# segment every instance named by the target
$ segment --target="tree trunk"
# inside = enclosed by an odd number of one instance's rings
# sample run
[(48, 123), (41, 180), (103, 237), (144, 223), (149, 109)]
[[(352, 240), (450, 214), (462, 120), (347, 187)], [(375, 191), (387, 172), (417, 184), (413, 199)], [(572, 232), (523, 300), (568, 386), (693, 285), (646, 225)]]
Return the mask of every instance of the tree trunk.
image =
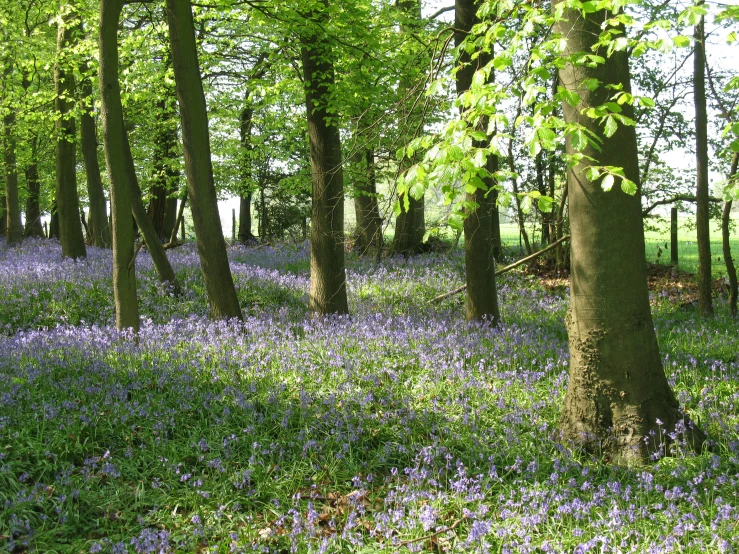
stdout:
[[(466, 193), (466, 200), (477, 204), (477, 208), (469, 212), (464, 222), (466, 283), (466, 317), (468, 321), (479, 321), (486, 320), (497, 326), (500, 319), (496, 288), (493, 231), (493, 212), (497, 213), (495, 188), (497, 184), (492, 175), (497, 172), (498, 161), (497, 156), (490, 155), (486, 169), (490, 174), (483, 179), (484, 188), (478, 188), (472, 193)], [(480, 21), (476, 14), (479, 4), (474, 0), (455, 0), (455, 43), (458, 48), (474, 26)], [(491, 53), (482, 52), (473, 62), (470, 54), (462, 50), (458, 62), (460, 66), (456, 74), (456, 86), (457, 96), (461, 95), (471, 87), (474, 74), (478, 68), (486, 66), (492, 57)], [(473, 146), (482, 149), (488, 145), (488, 141), (474, 141)], [(480, 125), (481, 130), (487, 129), (488, 123), (484, 118)]]
[[(602, 141), (602, 150), (589, 145), (582, 152), (586, 158), (568, 170), (567, 179), (570, 206), (571, 250), (571, 301), (566, 320), (570, 346), (570, 376), (560, 422), (563, 439), (619, 463), (639, 463), (647, 461), (651, 453), (663, 447), (658, 440), (669, 440), (666, 434), (685, 424), (688, 445), (699, 448), (705, 436), (682, 414), (664, 373), (650, 311), (640, 193), (630, 196), (617, 185), (609, 192), (604, 192), (599, 181), (591, 182), (585, 176), (590, 164), (620, 166), (631, 181), (639, 183), (638, 151), (634, 127), (621, 125), (612, 137), (606, 137), (598, 122), (581, 113), (583, 107), (603, 105), (613, 93), (606, 85), (623, 84), (625, 92), (631, 92), (627, 53), (617, 52), (596, 67), (568, 64), (559, 71), (561, 84), (582, 97), (577, 108), (563, 103), (565, 123), (582, 125)], [(587, 14), (565, 8), (564, 19), (556, 24), (555, 31), (568, 39), (563, 57), (582, 52), (606, 56), (605, 47), (593, 50), (601, 30), (601, 23), (613, 15), (605, 10)], [(592, 92), (583, 84), (597, 78), (602, 85)], [(633, 117), (633, 108), (624, 103), (624, 116)], [(568, 137), (567, 154), (577, 154)], [(565, 0), (554, 0), (553, 9)]]
[[(408, 194), (408, 210), (405, 209), (405, 198), (400, 198), (402, 212), (396, 217), (395, 234), (392, 246), (393, 253), (411, 254), (423, 251), (423, 240), (425, 233), (425, 201), (423, 197), (416, 199)], [(422, 9), (420, 0), (397, 0), (397, 7), (401, 12), (403, 20), (400, 26), (402, 32), (411, 33), (415, 31), (420, 24), (422, 15)], [(419, 114), (410, 112), (401, 114), (401, 127), (405, 126), (406, 130), (401, 139), (405, 145), (412, 137), (413, 131), (412, 127)], [(399, 85), (401, 97), (408, 95), (413, 84), (402, 79)], [(402, 106), (404, 112), (407, 103), (405, 101)]]
[(713, 315), (712, 294), (711, 249), (710, 240), (709, 191), (707, 117), (705, 80), (705, 42), (704, 19), (702, 16), (699, 23), (695, 28), (694, 57), (694, 98), (695, 112), (697, 185), (696, 200), (696, 227), (699, 265), (698, 272), (699, 309), (702, 316), (706, 317)]
[(162, 240), (169, 238), (176, 211), (176, 198), (174, 209), (170, 217), (171, 221), (167, 226), (167, 213), (170, 196), (176, 191), (177, 186), (178, 172), (173, 166), (177, 141), (177, 130), (174, 118), (176, 112), (174, 104), (175, 100), (169, 97), (169, 88), (165, 91), (166, 97), (160, 99), (157, 112), (157, 121), (153, 160), (154, 173), (151, 186), (148, 213), (157, 235)]
[(195, 40), (193, 17), (189, 0), (166, 0), (171, 50), (182, 125), (184, 153), (190, 204), (201, 266), (208, 297), (210, 316), (214, 318), (234, 318), (243, 319), (229, 265), (218, 209), (212, 166), (207, 111)]
[(319, 25), (327, 17), (323, 10), (312, 14), (305, 34), (302, 38), (302, 59), (306, 98), (306, 109), (310, 146), (312, 185), (311, 254), (310, 298), (309, 309), (317, 315), (349, 313), (345, 279), (344, 228), (344, 194), (341, 145), (337, 117), (330, 111), (331, 93), (334, 87), (334, 71), (331, 48)]
[(67, 51), (73, 47), (76, 42), (74, 28), (66, 23), (72, 18), (68, 15), (59, 24), (57, 38), (57, 54), (59, 58), (55, 66), (54, 76), (56, 97), (55, 102), (55, 109), (58, 114), (56, 152), (56, 204), (59, 221), (59, 232), (63, 256), (75, 259), (87, 256), (80, 218), (80, 208), (77, 188), (76, 167), (76, 126), (74, 118), (71, 114), (74, 108), (75, 86), (74, 72), (70, 62), (66, 59)]
[[(739, 287), (737, 281), (737, 271), (732, 256), (730, 242), (730, 225), (732, 202), (729, 201), (725, 203), (722, 216), (722, 241), (723, 253), (729, 281), (729, 304), (730, 314), (733, 318), (737, 316), (737, 297)], [(739, 153), (734, 153), (729, 178), (730, 181), (736, 177), (739, 160)]]
[(127, 134), (125, 130), (118, 77), (118, 44), (117, 31), (123, 0), (100, 0), (100, 19), (99, 42), (100, 57), (99, 68), (101, 95), (101, 113), (106, 163), (111, 184), (110, 191), (112, 222), (113, 274), (114, 298), (116, 310), (116, 325), (119, 330), (131, 328), (136, 332), (139, 328), (139, 317), (137, 297), (135, 269), (134, 236), (131, 197), (132, 185), (129, 181), (130, 176), (127, 170), (125, 152), (129, 151)]
[(354, 250), (361, 255), (368, 252), (371, 247), (382, 248), (382, 220), (380, 216), (377, 198), (374, 149), (369, 148), (358, 153), (358, 160), (361, 168), (355, 183), (355, 196), (354, 201), (357, 227)]
[(35, 136), (30, 139), (30, 159), (28, 164), (25, 169), (26, 184), (28, 191), (28, 195), (26, 201), (26, 219), (24, 236), (29, 237), (45, 237), (41, 221), (40, 198), (40, 182), (38, 170), (38, 140)]
[(16, 114), (14, 108), (10, 108), (3, 119), (4, 127), (4, 163), (5, 185), (5, 206), (6, 210), (5, 227), (7, 242), (10, 245), (19, 243), (23, 236), (23, 227), (21, 221), (18, 187), (18, 182), (16, 148)]
[(86, 172), (90, 214), (88, 223), (93, 246), (101, 248), (109, 248), (111, 244), (111, 234), (108, 219), (106, 200), (100, 170), (98, 158), (98, 147), (97, 134), (92, 97), (92, 82), (89, 76), (85, 76), (86, 67), (82, 66), (81, 70), (83, 78), (80, 84), (81, 92), (80, 103), (82, 111), (80, 124), (81, 128), (81, 147)]
[[(251, 141), (253, 121), (253, 109), (249, 104), (241, 111), (240, 118), (241, 166), (242, 173), (241, 178), (242, 193), (240, 195), (239, 226), (238, 241), (245, 244), (251, 241), (254, 237), (251, 231), (252, 223), (251, 209), (252, 163), (252, 148)], [(245, 102), (249, 103), (248, 93)]]

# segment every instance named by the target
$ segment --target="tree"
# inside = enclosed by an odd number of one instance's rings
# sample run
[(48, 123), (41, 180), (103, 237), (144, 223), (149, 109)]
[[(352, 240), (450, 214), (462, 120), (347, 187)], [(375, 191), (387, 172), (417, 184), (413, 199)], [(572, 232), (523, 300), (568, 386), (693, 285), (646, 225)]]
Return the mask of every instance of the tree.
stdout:
[[(498, 159), (496, 155), (490, 155), (487, 164), (488, 175), (476, 185), (473, 191), (466, 191), (466, 201), (470, 207), (464, 222), (466, 280), (466, 316), (468, 320), (488, 320), (496, 326), (500, 318), (495, 278), (495, 266), (493, 232), (493, 211), (497, 216), (496, 193), (496, 183), (493, 176), (497, 171)], [(464, 41), (479, 19), (476, 15), (478, 6), (476, 0), (455, 0), (455, 42), (459, 52), (459, 66), (456, 73), (456, 82), (457, 94), (461, 96), (469, 90), (476, 70), (484, 71), (492, 57), (489, 52), (480, 52), (474, 61)], [(488, 139), (473, 141), (473, 147), (485, 148)], [(488, 125), (487, 117), (480, 120), (480, 131), (484, 133)]]
[[(638, 463), (645, 461), (660, 445), (659, 440), (676, 429), (684, 431), (689, 445), (699, 449), (705, 436), (683, 414), (664, 374), (649, 306), (642, 217), (640, 204), (638, 155), (635, 129), (627, 125), (603, 129), (598, 118), (588, 117), (588, 108), (604, 107), (616, 90), (618, 95), (631, 93), (627, 52), (620, 50), (607, 55), (607, 45), (599, 45), (602, 24), (607, 28), (613, 14), (604, 10), (588, 13), (568, 8), (566, 0), (554, 0), (553, 9), (559, 16), (554, 31), (567, 42), (563, 53), (566, 63), (559, 69), (560, 79), (570, 101), (563, 103), (565, 123), (577, 125), (597, 139), (583, 144), (568, 135), (566, 149), (573, 162), (567, 173), (571, 232), (571, 297), (567, 323), (570, 348), (570, 376), (560, 422), (564, 439), (617, 462)], [(615, 179), (612, 173), (600, 178), (594, 167), (619, 167), (623, 169), (622, 186), (606, 191)], [(628, 118), (634, 114), (627, 101), (623, 106), (623, 115)], [(593, 63), (591, 56), (602, 56), (602, 63)]]
[[(23, 234), (23, 227), (21, 223), (20, 205), (19, 201), (17, 161), (16, 149), (17, 143), (16, 138), (17, 108), (13, 106), (8, 106), (3, 117), (4, 160), (5, 189), (4, 193), (5, 207), (5, 222), (4, 229), (8, 244), (14, 244), (21, 241)], [(8, 59), (4, 77), (7, 84), (10, 79), (13, 68), (12, 64)], [(4, 95), (7, 102), (7, 91)]]
[(62, 255), (73, 259), (86, 257), (86, 249), (80, 219), (80, 211), (76, 173), (76, 126), (73, 113), (75, 94), (75, 84), (74, 71), (70, 53), (77, 38), (77, 26), (74, 22), (76, 17), (73, 6), (65, 2), (62, 6), (63, 13), (58, 27), (57, 44), (57, 59), (54, 76), (56, 96), (55, 107), (57, 114), (56, 171), (56, 207), (59, 218), (59, 226)]
[(202, 271), (207, 291), (211, 318), (242, 318), (241, 311), (229, 265), (218, 209), (212, 166), (206, 102), (200, 72), (190, 0), (166, 0), (169, 28), (170, 44), (182, 125), (183, 143), (189, 197)]
[(81, 149), (83, 156), (86, 174), (89, 203), (90, 208), (88, 222), (89, 234), (93, 245), (102, 248), (107, 248), (111, 246), (111, 232), (107, 213), (106, 200), (100, 170), (98, 158), (98, 149), (97, 130), (94, 117), (92, 80), (87, 67), (83, 65), (80, 69), (82, 76), (82, 80), (80, 84), (80, 106), (81, 110), (80, 123)]
[(116, 311), (116, 324), (118, 329), (139, 329), (139, 318), (135, 272), (134, 231), (133, 227), (130, 174), (127, 170), (125, 152), (129, 149), (124, 124), (119, 82), (118, 25), (124, 0), (101, 0), (100, 7), (99, 40), (99, 75), (101, 99), (101, 113), (106, 163), (111, 184), (110, 193), (112, 222), (113, 276), (114, 299)]
[(698, 251), (698, 277), (699, 307), (701, 315), (705, 317), (713, 315), (712, 296), (712, 290), (709, 201), (708, 148), (707, 113), (705, 71), (705, 24), (704, 17), (702, 14), (695, 28), (694, 67), (693, 83), (694, 91), (696, 143), (696, 165), (697, 169), (696, 202), (696, 227)]
[(331, 109), (331, 93), (334, 86), (334, 69), (331, 44), (321, 25), (327, 18), (325, 3), (310, 14), (302, 38), (302, 62), (305, 90), (312, 179), (312, 196), (310, 286), (309, 309), (318, 315), (349, 313), (346, 286), (344, 246), (344, 192), (342, 166), (342, 154), (338, 122)]

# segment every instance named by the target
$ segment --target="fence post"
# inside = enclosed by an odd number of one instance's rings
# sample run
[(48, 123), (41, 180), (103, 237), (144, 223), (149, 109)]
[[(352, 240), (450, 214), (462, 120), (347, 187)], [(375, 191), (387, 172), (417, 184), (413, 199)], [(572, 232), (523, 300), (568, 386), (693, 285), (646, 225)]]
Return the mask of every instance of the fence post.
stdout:
[(671, 263), (674, 267), (678, 265), (678, 218), (677, 220), (678, 211), (676, 207), (671, 208), (671, 223), (670, 232), (671, 254)]

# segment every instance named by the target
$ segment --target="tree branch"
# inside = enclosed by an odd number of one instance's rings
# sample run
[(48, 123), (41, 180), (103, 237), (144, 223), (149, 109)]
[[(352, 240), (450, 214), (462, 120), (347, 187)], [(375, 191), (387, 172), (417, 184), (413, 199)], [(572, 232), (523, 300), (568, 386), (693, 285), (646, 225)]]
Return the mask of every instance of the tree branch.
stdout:
[[(642, 217), (648, 216), (653, 209), (661, 205), (666, 205), (671, 204), (675, 202), (681, 201), (686, 202), (696, 202), (696, 195), (677, 195), (670, 198), (657, 201), (652, 204), (646, 208), (642, 212)], [(709, 202), (722, 202), (722, 200), (718, 198), (709, 196)]]

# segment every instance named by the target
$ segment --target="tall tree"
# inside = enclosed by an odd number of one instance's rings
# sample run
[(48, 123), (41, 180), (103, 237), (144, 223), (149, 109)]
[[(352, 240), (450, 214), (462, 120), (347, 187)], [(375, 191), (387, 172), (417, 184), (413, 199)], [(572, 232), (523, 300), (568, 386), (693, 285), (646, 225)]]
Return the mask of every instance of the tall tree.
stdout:
[(93, 246), (103, 248), (111, 247), (111, 232), (107, 212), (106, 200), (99, 165), (97, 131), (94, 115), (92, 88), (92, 79), (86, 64), (80, 68), (82, 76), (80, 87), (80, 106), (81, 110), (80, 123), (81, 147), (85, 166), (89, 206), (88, 227)]
[(111, 184), (110, 193), (112, 222), (113, 276), (114, 299), (116, 310), (116, 326), (121, 330), (130, 328), (137, 332), (139, 328), (139, 318), (135, 271), (134, 235), (131, 197), (133, 188), (126, 165), (127, 137), (125, 130), (119, 82), (118, 25), (124, 0), (100, 0), (99, 46), (99, 76), (101, 95), (101, 113), (106, 163)]
[(354, 184), (354, 203), (357, 227), (354, 250), (361, 254), (368, 252), (371, 247), (382, 249), (382, 220), (379, 212), (376, 175), (375, 150), (371, 147), (366, 147), (357, 152), (354, 157), (358, 170), (355, 175)]
[[(487, 165), (488, 174), (474, 191), (465, 193), (467, 202), (477, 207), (469, 210), (464, 222), (466, 283), (466, 316), (468, 320), (488, 320), (495, 326), (500, 319), (495, 278), (495, 266), (493, 232), (493, 211), (497, 214), (495, 181), (493, 175), (498, 169), (498, 157), (490, 154)], [(470, 89), (475, 72), (488, 64), (493, 56), (488, 52), (480, 52), (474, 61), (467, 49), (461, 46), (474, 26), (480, 21), (476, 14), (479, 6), (475, 0), (455, 0), (455, 43), (459, 52), (459, 66), (456, 73), (456, 92), (460, 96)], [(485, 148), (488, 140), (478, 140), (473, 142), (473, 147)], [(480, 126), (482, 131), (487, 130), (487, 118), (482, 118)]]
[(337, 118), (331, 110), (331, 93), (334, 86), (334, 67), (332, 47), (322, 25), (327, 19), (327, 4), (324, 0), (311, 14), (302, 38), (302, 64), (305, 89), (311, 165), (312, 189), (310, 308), (315, 314), (322, 315), (331, 313), (348, 314), (346, 286), (344, 244), (344, 193), (341, 144)]
[[(606, 47), (597, 44), (603, 26), (614, 15), (604, 10), (586, 13), (567, 7), (567, 0), (554, 0), (553, 11), (563, 13), (554, 30), (567, 42), (563, 53), (567, 62), (559, 71), (560, 81), (576, 104), (563, 103), (565, 123), (579, 125), (600, 143), (575, 144), (571, 134), (567, 139), (566, 152), (580, 161), (568, 169), (567, 179), (570, 207), (571, 247), (571, 299), (567, 322), (570, 350), (570, 375), (560, 422), (564, 439), (618, 462), (637, 463), (645, 461), (658, 446), (659, 439), (684, 424), (687, 441), (691, 446), (699, 447), (704, 435), (685, 418), (665, 377), (650, 311), (647, 281), (643, 225), (641, 214), (637, 142), (634, 127), (624, 125), (606, 132), (597, 119), (588, 117), (586, 108), (603, 106), (614, 93), (609, 86), (622, 87), (625, 93), (631, 92), (627, 52), (621, 50), (607, 56)], [(637, 185), (635, 194), (628, 194), (619, 186), (606, 193), (600, 179), (591, 180), (588, 170), (593, 166), (621, 166), (625, 176)], [(602, 56), (604, 61), (596, 66), (584, 54)], [(624, 103), (623, 114), (629, 118), (633, 115), (632, 107)]]
[[(395, 227), (395, 235), (392, 247), (393, 252), (407, 254), (421, 251), (425, 232), (425, 201), (422, 195), (417, 198), (413, 195), (407, 193), (407, 198), (401, 198), (401, 212), (397, 215)], [(411, 139), (414, 131), (413, 125), (419, 115), (413, 111), (411, 98), (413, 95), (411, 91), (412, 83), (407, 76), (402, 79), (399, 86), (405, 98), (401, 98), (400, 128), (405, 130), (400, 139), (404, 143)], [(419, 29), (421, 21), (422, 9), (420, 0), (397, 0), (397, 5), (401, 20), (401, 31), (410, 35)]]
[(251, 212), (252, 194), (251, 184), (252, 176), (252, 139), (253, 117), (254, 109), (248, 94), (248, 88), (245, 101), (246, 105), (242, 109), (240, 116), (240, 147), (241, 169), (241, 184), (242, 190), (239, 195), (240, 201), (239, 217), (238, 238), (239, 242), (243, 243), (247, 243), (253, 239), (252, 228), (252, 216)]
[(701, 16), (694, 33), (694, 71), (693, 78), (695, 114), (697, 186), (696, 187), (696, 226), (698, 253), (698, 276), (699, 308), (702, 316), (709, 316), (713, 315), (712, 290), (709, 199), (708, 146), (706, 89), (705, 68), (705, 27), (704, 16)]
[(229, 265), (218, 209), (211, 157), (207, 110), (200, 72), (190, 0), (167, 0), (170, 44), (182, 125), (183, 143), (189, 197), (202, 271), (207, 291), (211, 318), (242, 318), (241, 311)]
[[(21, 220), (18, 185), (17, 157), (16, 150), (17, 145), (16, 134), (17, 107), (10, 105), (5, 110), (3, 118), (3, 138), (5, 187), (4, 195), (5, 199), (5, 232), (8, 244), (14, 244), (21, 241), (23, 234), (23, 228)], [(12, 63), (7, 64), (5, 74), (5, 80), (9, 81), (12, 71)], [(4, 91), (5, 101), (9, 102), (8, 95)]]
[(57, 58), (54, 75), (56, 97), (55, 104), (57, 115), (56, 172), (56, 207), (59, 219), (59, 227), (62, 255), (74, 259), (87, 256), (80, 218), (80, 208), (77, 187), (76, 164), (76, 126), (74, 118), (75, 79), (71, 53), (73, 45), (77, 42), (78, 27), (74, 22), (77, 17), (71, 4), (62, 2), (63, 13), (58, 26), (57, 43)]

